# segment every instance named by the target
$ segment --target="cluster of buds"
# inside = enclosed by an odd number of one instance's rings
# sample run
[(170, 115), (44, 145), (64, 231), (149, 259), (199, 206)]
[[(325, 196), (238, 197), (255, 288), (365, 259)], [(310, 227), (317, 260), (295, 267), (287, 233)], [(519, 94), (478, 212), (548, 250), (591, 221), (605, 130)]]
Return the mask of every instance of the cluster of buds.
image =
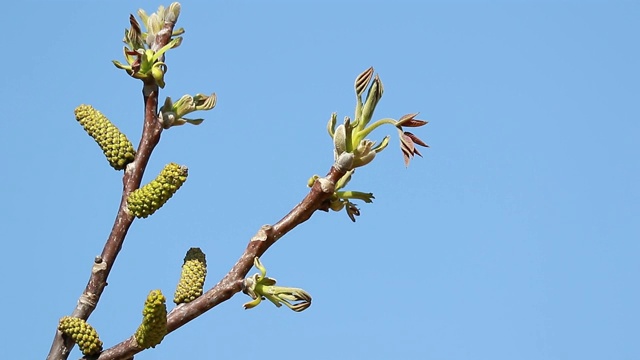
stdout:
[(206, 257), (200, 248), (190, 248), (186, 254), (182, 268), (181, 276), (174, 295), (174, 303), (178, 304), (191, 302), (203, 293), (203, 288), (207, 272), (206, 263)]
[(167, 314), (166, 303), (166, 299), (160, 290), (153, 290), (148, 294), (142, 314), (143, 314), (143, 319), (141, 324), (135, 334), (135, 338), (138, 345), (143, 348), (155, 347), (156, 345), (160, 344), (167, 332), (167, 323), (166, 318)]
[[(160, 6), (157, 12), (149, 15), (142, 9), (138, 9), (138, 14), (147, 32), (142, 31), (140, 25), (134, 16), (130, 16), (131, 27), (125, 31), (124, 41), (125, 45), (124, 50), (125, 64), (115, 60), (113, 62), (115, 66), (126, 71), (130, 76), (147, 82), (152, 81), (162, 89), (165, 85), (164, 77), (168, 67), (164, 61), (165, 54), (168, 50), (179, 47), (183, 39), (180, 35), (184, 33), (183, 27), (171, 33), (171, 40), (165, 45), (161, 47), (156, 43), (156, 39), (162, 31), (168, 31), (165, 27), (165, 23), (175, 24), (179, 16), (181, 7), (180, 3), (174, 2), (167, 8)], [(201, 123), (204, 119), (189, 119), (182, 116), (197, 110), (210, 110), (216, 105), (216, 94), (207, 95), (198, 94), (194, 95), (185, 95), (174, 104), (168, 96), (158, 115), (159, 120), (166, 130), (170, 127), (187, 123), (196, 125)]]
[(82, 125), (85, 130), (96, 142), (100, 147), (112, 167), (117, 170), (121, 170), (125, 168), (127, 164), (133, 161), (136, 153), (132, 144), (124, 134), (104, 115), (90, 105), (80, 105), (74, 111), (76, 120)]
[(293, 311), (300, 312), (308, 308), (311, 304), (312, 297), (303, 289), (286, 287), (275, 286), (276, 280), (272, 278), (266, 277), (266, 269), (261, 263), (258, 257), (254, 257), (254, 265), (260, 272), (255, 274), (251, 277), (244, 279), (243, 284), (243, 292), (251, 297), (253, 300), (244, 304), (244, 309), (250, 309), (260, 304), (265, 298), (272, 302), (277, 307), (281, 307), (283, 303)]
[(128, 197), (127, 202), (127, 206), (130, 213), (139, 218), (145, 218), (152, 214), (160, 208), (173, 196), (186, 180), (188, 175), (188, 170), (186, 166), (181, 166), (175, 163), (171, 163), (166, 165), (159, 175), (152, 181), (140, 188), (133, 191)]
[[(416, 145), (427, 147), (429, 146), (411, 132), (404, 131), (402, 127), (419, 127), (427, 124), (427, 121), (419, 120), (415, 118), (418, 114), (408, 114), (397, 120), (390, 118), (384, 118), (371, 123), (375, 109), (383, 94), (384, 88), (379, 76), (374, 74), (374, 70), (371, 66), (357, 77), (354, 85), (356, 96), (355, 119), (345, 117), (344, 122), (336, 127), (337, 123), (337, 113), (332, 114), (327, 126), (328, 131), (333, 140), (334, 148), (334, 168), (345, 173), (335, 186), (335, 191), (329, 200), (329, 209), (336, 211), (345, 209), (350, 219), (355, 222), (355, 217), (360, 215), (360, 210), (351, 200), (360, 200), (370, 204), (374, 198), (372, 193), (342, 190), (350, 180), (356, 168), (366, 165), (372, 161), (378, 153), (385, 149), (389, 142), (389, 136), (385, 136), (379, 143), (366, 138), (371, 132), (382, 125), (388, 124), (396, 127), (400, 136), (400, 145), (406, 167), (414, 155), (421, 155)], [(311, 186), (319, 176), (315, 175), (309, 181), (307, 185)], [(362, 96), (368, 88), (368, 93), (363, 103)]]
[[(336, 212), (344, 209), (351, 220), (353, 222), (357, 221), (355, 217), (360, 215), (360, 210), (351, 200), (360, 200), (366, 203), (372, 203), (374, 198), (373, 193), (368, 193), (357, 191), (348, 191), (342, 190), (348, 183), (350, 181), (355, 169), (350, 169), (335, 184), (335, 190), (329, 199), (329, 204), (328, 208)], [(320, 177), (317, 175), (313, 175), (307, 182), (308, 187), (312, 187), (315, 182)]]
[[(389, 140), (389, 136), (385, 136), (379, 144), (366, 138), (371, 132), (380, 126), (386, 124), (394, 125), (400, 133), (401, 147), (407, 167), (411, 158), (416, 154), (422, 156), (414, 145), (429, 146), (413, 134), (403, 131), (403, 127), (417, 127), (427, 125), (426, 121), (415, 119), (416, 114), (409, 114), (404, 116), (399, 120), (386, 118), (370, 123), (375, 109), (384, 92), (383, 84), (377, 74), (374, 77), (374, 70), (371, 66), (356, 78), (354, 87), (356, 95), (355, 119), (345, 117), (343, 124), (336, 127), (337, 119), (337, 113), (332, 114), (327, 126), (329, 134), (333, 138), (335, 166), (339, 167), (343, 172), (363, 166), (371, 162), (377, 154), (387, 147)], [(368, 93), (363, 103), (362, 96), (368, 87)]]
[(102, 351), (103, 342), (99, 338), (96, 330), (83, 319), (67, 316), (60, 319), (58, 329), (64, 334), (72, 338), (76, 343), (83, 354), (89, 356), (96, 355)]
[(171, 34), (172, 39), (164, 46), (158, 49), (156, 43), (156, 38), (164, 29), (165, 23), (175, 24), (179, 16), (181, 8), (180, 3), (174, 2), (166, 9), (162, 6), (159, 7), (157, 12), (149, 15), (142, 9), (138, 10), (138, 14), (147, 32), (142, 31), (140, 25), (132, 14), (130, 20), (131, 27), (125, 31), (125, 35), (123, 41), (126, 45), (124, 48), (125, 65), (115, 60), (113, 62), (115, 66), (126, 71), (131, 76), (146, 82), (153, 81), (161, 88), (165, 87), (164, 76), (167, 70), (167, 66), (164, 62), (164, 54), (170, 49), (178, 47), (182, 41), (182, 37), (178, 36), (184, 33), (184, 29), (180, 28)]

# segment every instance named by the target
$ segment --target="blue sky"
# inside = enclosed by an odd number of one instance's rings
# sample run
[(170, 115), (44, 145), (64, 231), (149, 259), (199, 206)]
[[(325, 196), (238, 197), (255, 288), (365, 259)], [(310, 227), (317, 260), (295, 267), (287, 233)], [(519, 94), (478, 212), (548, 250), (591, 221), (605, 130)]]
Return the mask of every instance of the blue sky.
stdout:
[[(252, 310), (241, 309), (248, 298), (240, 294), (169, 336), (157, 348), (138, 355), (135, 359), (215, 358), (396, 359), (639, 359), (640, 181), (638, 138), (640, 134), (639, 6), (637, 2), (600, 1), (400, 2), (185, 2), (178, 26), (187, 28), (182, 46), (168, 54), (167, 86), (160, 95), (177, 98), (186, 93), (217, 92), (218, 104), (202, 125), (173, 128), (165, 132), (144, 176), (149, 182), (168, 161), (187, 165), (191, 174), (185, 186), (154, 216), (134, 222), (99, 306), (90, 319), (108, 348), (133, 334), (140, 320), (142, 305), (149, 290), (158, 289), (172, 296), (186, 249), (199, 245), (208, 256), (210, 288), (228, 271), (259, 226), (279, 220), (306, 194), (309, 176), (326, 173), (332, 162), (332, 145), (324, 127), (331, 113), (354, 116), (353, 78), (373, 65), (386, 87), (375, 117), (396, 117), (416, 111), (430, 124), (414, 131), (432, 147), (405, 169), (394, 129), (381, 127), (371, 138), (392, 134), (391, 144), (371, 165), (358, 170), (349, 188), (376, 194), (374, 203), (360, 206), (362, 215), (354, 225), (344, 213), (319, 213), (278, 242), (262, 259), (270, 274), (284, 285), (303, 287), (313, 295), (313, 305), (301, 314), (264, 303)], [(6, 358), (42, 358), (47, 354), (58, 318), (71, 312), (87, 281), (93, 257), (101, 252), (119, 204), (122, 174), (110, 169), (98, 148), (74, 120), (73, 109), (83, 102), (97, 107), (137, 144), (141, 129), (142, 103), (140, 83), (113, 67), (111, 60), (122, 60), (122, 36), (130, 15), (140, 7), (152, 12), (160, 2), (80, 2), (14, 3), (5, 4), (4, 70), (0, 93), (5, 104), (0, 139), (4, 160), (0, 233), (5, 243), (0, 259), (5, 324), (12, 330), (0, 340)]]

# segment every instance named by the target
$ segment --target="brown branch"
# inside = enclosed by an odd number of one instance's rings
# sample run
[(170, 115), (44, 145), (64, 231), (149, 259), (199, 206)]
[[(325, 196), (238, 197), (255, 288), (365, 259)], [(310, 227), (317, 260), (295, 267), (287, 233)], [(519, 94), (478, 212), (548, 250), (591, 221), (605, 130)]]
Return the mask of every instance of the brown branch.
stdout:
[[(167, 326), (170, 333), (231, 297), (242, 290), (242, 282), (252, 268), (255, 257), (264, 254), (276, 241), (298, 225), (309, 219), (316, 210), (328, 210), (328, 199), (333, 193), (335, 183), (346, 173), (333, 167), (325, 178), (316, 181), (307, 196), (276, 224), (262, 226), (249, 242), (244, 252), (233, 267), (214, 287), (193, 301), (176, 307), (167, 315)], [(100, 360), (128, 359), (145, 349), (138, 346), (134, 338), (130, 338), (102, 352), (98, 358)]]
[[(162, 127), (157, 118), (158, 106), (158, 87), (154, 81), (144, 83), (143, 94), (145, 107), (143, 131), (134, 162), (127, 165), (123, 178), (123, 188), (121, 200), (115, 221), (110, 234), (105, 244), (101, 255), (95, 258), (90, 277), (85, 289), (78, 302), (71, 316), (87, 320), (96, 307), (107, 283), (107, 279), (125, 239), (127, 233), (134, 219), (132, 215), (128, 213), (126, 201), (129, 194), (140, 187), (141, 181), (152, 152), (160, 139)], [(61, 332), (57, 329), (47, 360), (62, 360), (67, 359), (74, 344), (73, 340), (62, 336)], [(158, 50), (169, 42), (176, 22), (165, 22), (163, 29), (158, 33), (152, 48)]]

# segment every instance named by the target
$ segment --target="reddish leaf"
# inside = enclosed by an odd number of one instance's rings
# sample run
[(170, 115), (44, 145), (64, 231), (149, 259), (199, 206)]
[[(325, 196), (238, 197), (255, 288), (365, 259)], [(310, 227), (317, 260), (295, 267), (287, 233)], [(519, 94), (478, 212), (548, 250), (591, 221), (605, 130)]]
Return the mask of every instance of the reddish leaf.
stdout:
[(401, 146), (405, 148), (406, 148), (409, 153), (413, 154), (415, 146), (413, 141), (411, 137), (407, 135), (407, 133), (406, 132), (401, 134)]
[(417, 148), (414, 148), (414, 154), (419, 155), (421, 157), (423, 157), (421, 153), (419, 152)]
[(409, 132), (405, 132), (404, 134), (409, 137), (411, 138), (414, 143), (424, 147), (430, 147), (415, 135), (414, 134)]
[(135, 74), (135, 73), (139, 72), (141, 66), (141, 62), (139, 56), (131, 65), (132, 70), (132, 74), (131, 75)]
[(428, 121), (414, 119), (412, 120), (407, 122), (402, 125), (405, 127), (419, 127), (428, 124)]
[(401, 117), (398, 121), (400, 123), (407, 120), (407, 119), (411, 119), (416, 118), (414, 117), (418, 115), (418, 113), (415, 113), (411, 114), (407, 114)]
[(408, 167), (410, 160), (410, 158), (405, 151), (401, 151), (403, 152), (403, 159), (406, 167)]
[(411, 139), (403, 134), (401, 136), (401, 150), (403, 153), (403, 155), (405, 166), (409, 165), (410, 160), (413, 156), (415, 148)]
[(415, 116), (419, 115), (418, 114), (418, 113), (413, 113), (415, 114), (408, 114), (401, 117), (396, 126), (399, 127), (419, 127), (427, 124), (428, 122), (423, 120), (415, 119)]
[(356, 93), (359, 96), (364, 93), (364, 91), (370, 82), (374, 71), (373, 67), (371, 67), (366, 70), (360, 74), (358, 76), (355, 81), (355, 85), (354, 85)]
[(138, 23), (133, 14), (130, 14), (130, 18), (129, 19), (131, 27), (131, 30), (138, 36), (142, 35), (141, 34), (141, 31), (139, 23)]
[(408, 168), (410, 161), (415, 155), (419, 155), (421, 157), (423, 156), (415, 146), (416, 143), (422, 146), (429, 147), (427, 145), (414, 135), (409, 132), (400, 133), (401, 143), (401, 151), (402, 149), (405, 164)]
[(356, 221), (355, 217), (358, 216), (360, 216), (360, 212), (358, 208), (353, 204), (349, 202), (348, 202), (346, 207), (345, 208), (346, 211), (350, 219), (354, 222)]

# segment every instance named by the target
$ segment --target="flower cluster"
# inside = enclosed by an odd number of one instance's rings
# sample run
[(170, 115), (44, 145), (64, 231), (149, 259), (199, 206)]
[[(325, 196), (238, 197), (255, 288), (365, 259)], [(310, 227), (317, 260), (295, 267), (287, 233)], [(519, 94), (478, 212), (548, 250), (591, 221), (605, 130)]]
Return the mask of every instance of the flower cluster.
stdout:
[(143, 320), (135, 334), (135, 338), (138, 345), (144, 348), (154, 347), (159, 344), (167, 333), (167, 323), (166, 318), (167, 314), (166, 303), (166, 299), (160, 290), (153, 290), (148, 294), (142, 314), (143, 314)]
[(135, 190), (128, 196), (127, 203), (128, 210), (134, 215), (139, 218), (145, 218), (152, 214), (160, 208), (173, 196), (186, 180), (188, 175), (188, 170), (186, 166), (181, 166), (175, 163), (171, 163), (166, 165), (159, 175), (152, 181), (140, 188)]
[(83, 354), (88, 356), (97, 354), (101, 352), (103, 344), (98, 335), (95, 329), (84, 320), (79, 318), (66, 316), (61, 318), (59, 322), (58, 329), (67, 336), (70, 336), (76, 343)]
[(112, 167), (117, 170), (121, 170), (125, 168), (127, 164), (133, 161), (136, 153), (132, 144), (124, 134), (104, 115), (90, 105), (80, 105), (74, 110), (76, 119), (83, 127), (88, 134), (93, 138), (100, 147)]
[(206, 263), (206, 257), (200, 248), (190, 248), (185, 256), (180, 279), (174, 295), (174, 303), (178, 304), (192, 301), (203, 293), (203, 288), (207, 272)]

